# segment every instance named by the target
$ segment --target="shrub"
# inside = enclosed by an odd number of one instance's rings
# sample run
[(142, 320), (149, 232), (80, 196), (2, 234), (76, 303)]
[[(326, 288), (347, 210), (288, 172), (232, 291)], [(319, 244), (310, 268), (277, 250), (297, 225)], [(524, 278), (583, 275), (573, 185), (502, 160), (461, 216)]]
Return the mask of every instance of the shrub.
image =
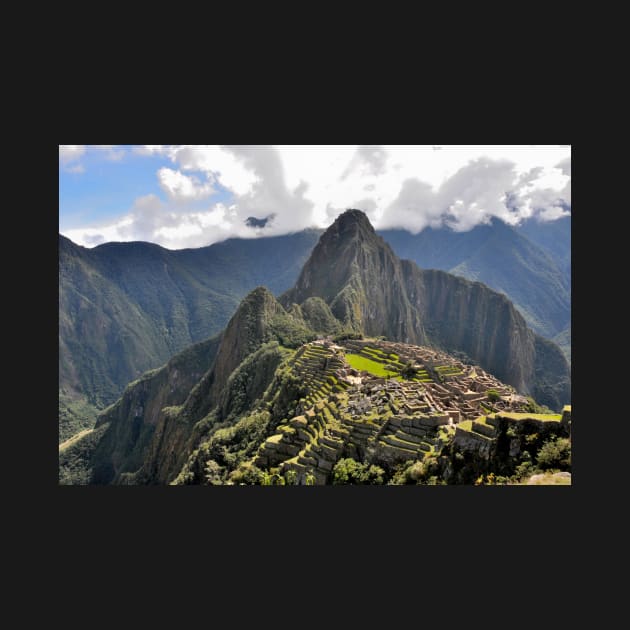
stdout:
[(243, 464), (231, 473), (229, 478), (235, 485), (256, 485), (263, 484), (265, 477), (265, 473), (264, 473), (254, 465)]
[(381, 467), (358, 462), (351, 458), (343, 458), (336, 463), (333, 469), (333, 485), (352, 484), (366, 484), (379, 485), (384, 483), (385, 472)]
[(525, 460), (520, 464), (516, 467), (513, 478), (516, 480), (520, 480), (528, 477), (535, 473), (535, 468), (530, 460)]
[(204, 475), (205, 481), (208, 485), (220, 485), (224, 484), (222, 476), (223, 469), (215, 460), (211, 459), (206, 462), (204, 471)]
[(500, 396), (499, 392), (495, 389), (488, 389), (486, 393), (488, 401), (492, 402), (496, 402), (500, 400)]
[(570, 468), (571, 462), (571, 444), (568, 438), (559, 438), (557, 439), (551, 439), (544, 443), (537, 455), (537, 461), (538, 465), (542, 470), (557, 469), (565, 470)]
[(398, 485), (406, 485), (417, 484), (422, 481), (426, 473), (426, 469), (422, 461), (412, 461), (402, 468), (394, 475), (393, 482)]

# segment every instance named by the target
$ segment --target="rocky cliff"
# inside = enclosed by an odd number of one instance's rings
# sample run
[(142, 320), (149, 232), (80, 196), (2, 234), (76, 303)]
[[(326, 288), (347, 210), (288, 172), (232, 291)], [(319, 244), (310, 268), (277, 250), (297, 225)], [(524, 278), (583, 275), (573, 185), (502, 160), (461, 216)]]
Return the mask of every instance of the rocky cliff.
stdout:
[(300, 304), (313, 297), (319, 297), (330, 306), (333, 315), (347, 328), (370, 335), (380, 335), (406, 342), (421, 343), (426, 339), (419, 316), (407, 298), (404, 279), (399, 261), (388, 245), (375, 232), (365, 214), (358, 210), (349, 210), (341, 215), (321, 237), (299, 276), (295, 287), (283, 295), (280, 300), (286, 307), (295, 302)]

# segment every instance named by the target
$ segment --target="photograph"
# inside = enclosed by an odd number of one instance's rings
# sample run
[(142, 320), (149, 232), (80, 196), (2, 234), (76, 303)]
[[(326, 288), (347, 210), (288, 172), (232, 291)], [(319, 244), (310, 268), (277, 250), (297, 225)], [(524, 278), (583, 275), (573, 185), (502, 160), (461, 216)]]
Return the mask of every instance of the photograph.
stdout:
[(92, 145), (59, 145), (58, 322), (58, 486), (571, 486), (571, 294), (571, 145)]

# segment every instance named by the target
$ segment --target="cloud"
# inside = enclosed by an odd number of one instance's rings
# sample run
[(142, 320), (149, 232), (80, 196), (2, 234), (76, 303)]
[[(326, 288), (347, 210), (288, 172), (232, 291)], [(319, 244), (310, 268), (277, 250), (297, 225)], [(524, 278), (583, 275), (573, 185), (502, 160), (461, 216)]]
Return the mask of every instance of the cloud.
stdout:
[(164, 145), (142, 145), (138, 146), (134, 146), (132, 150), (133, 153), (138, 155), (145, 156), (150, 156), (164, 153), (165, 149)]
[(209, 182), (202, 184), (196, 177), (183, 174), (184, 173), (164, 167), (158, 170), (158, 178), (161, 187), (171, 199), (180, 200), (197, 200), (206, 198), (212, 195), (216, 192)]
[(83, 156), (86, 150), (85, 145), (59, 145), (59, 159), (64, 165), (70, 162), (76, 161)]
[[(404, 228), (416, 233), (428, 226), (437, 227), (445, 225), (456, 231), (467, 231), (480, 224), (487, 224), (494, 216), (514, 226), (531, 216), (541, 221), (553, 220), (569, 214), (565, 206), (570, 204), (570, 194), (566, 194), (570, 181), (562, 188), (565, 176), (558, 177), (554, 170), (541, 167), (535, 167), (519, 174), (514, 162), (506, 159), (495, 159), (481, 157), (471, 161), (449, 177), (436, 190), (416, 178), (405, 180), (397, 197), (386, 209), (378, 225), (382, 228), (392, 227)], [(556, 188), (544, 187), (549, 182), (556, 184)]]
[(149, 194), (136, 199), (132, 207), (128, 213), (114, 221), (96, 226), (66, 230), (63, 234), (79, 245), (89, 246), (112, 241), (145, 241), (157, 243), (167, 248), (178, 249), (189, 247), (201, 247), (233, 236), (252, 237), (252, 230), (245, 225), (235, 230), (235, 211), (220, 203), (208, 208), (194, 210), (161, 200), (157, 195)]
[(115, 148), (119, 145), (91, 145), (90, 149), (91, 148), (98, 150), (105, 159), (109, 161), (120, 161), (125, 156), (126, 152), (123, 148)]
[(385, 172), (388, 155), (382, 147), (378, 146), (374, 146), (361, 145), (357, 149), (349, 165), (341, 176), (340, 180), (344, 180), (353, 172), (358, 171), (361, 176), (378, 176)]
[(254, 147), (232, 146), (225, 148), (240, 161), (248, 171), (254, 174), (256, 178), (247, 192), (236, 197), (233, 205), (236, 215), (244, 222), (251, 216), (266, 216), (272, 213), (276, 215), (268, 225), (267, 233), (279, 234), (302, 229), (312, 223), (313, 202), (304, 197), (309, 187), (303, 180), (291, 191), (288, 187), (285, 180), (283, 164), (279, 153), (273, 147)]
[[(147, 240), (172, 248), (204, 246), (232, 236), (251, 237), (289, 233), (311, 226), (327, 227), (343, 210), (351, 207), (363, 209), (377, 228), (404, 228), (416, 233), (427, 227), (447, 226), (462, 232), (497, 217), (512, 225), (531, 217), (546, 222), (570, 214), (571, 194), (570, 148), (550, 147), (474, 147), (394, 146), (349, 145), (345, 146), (147, 145), (131, 149), (136, 154), (163, 158), (165, 165), (157, 170), (155, 192), (136, 198), (124, 215), (105, 224), (65, 232), (72, 240), (87, 245), (106, 240)], [(66, 149), (66, 163), (75, 168), (82, 154), (75, 149)], [(264, 227), (247, 225), (248, 218), (270, 218)]]
[(63, 170), (69, 173), (77, 174), (84, 173), (86, 169), (85, 165), (80, 161), (89, 154), (96, 155), (109, 161), (117, 162), (122, 160), (126, 153), (125, 149), (121, 148), (115, 148), (119, 145), (59, 145), (59, 160)]
[[(236, 195), (246, 195), (251, 191), (258, 178), (253, 169), (247, 167), (235, 152), (226, 147), (216, 146), (181, 146), (179, 147), (169, 147), (161, 150), (182, 170), (204, 172), (208, 177)], [(258, 150), (265, 153), (264, 148)]]
[(82, 158), (86, 151), (85, 145), (59, 145), (59, 161), (62, 167), (66, 172), (73, 173), (83, 173), (85, 169), (82, 164), (76, 163)]
[(571, 176), (571, 157), (568, 157), (557, 164), (555, 167), (560, 169), (564, 175)]

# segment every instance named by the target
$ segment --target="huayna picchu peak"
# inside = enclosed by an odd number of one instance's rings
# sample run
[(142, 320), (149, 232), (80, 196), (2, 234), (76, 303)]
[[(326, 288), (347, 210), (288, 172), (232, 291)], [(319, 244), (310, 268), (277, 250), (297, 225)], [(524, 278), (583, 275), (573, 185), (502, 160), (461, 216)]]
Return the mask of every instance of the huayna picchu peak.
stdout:
[[(77, 484), (319, 485), (345, 483), (491, 483), (498, 479), (517, 483), (533, 472), (566, 471), (571, 423), (570, 371), (566, 358), (556, 345), (534, 333), (507, 297), (482, 284), (441, 271), (420, 269), (414, 262), (399, 259), (361, 210), (344, 211), (322, 235), (306, 260), (294, 286), (276, 298), (270, 289), (259, 285), (242, 300), (223, 331), (180, 351), (162, 366), (129, 383), (119, 399), (98, 415), (97, 424), (59, 445), (60, 483)], [(81, 252), (66, 252), (67, 273), (80, 273)], [(134, 327), (148, 326), (139, 315)], [(105, 266), (99, 282), (107, 284)]]

